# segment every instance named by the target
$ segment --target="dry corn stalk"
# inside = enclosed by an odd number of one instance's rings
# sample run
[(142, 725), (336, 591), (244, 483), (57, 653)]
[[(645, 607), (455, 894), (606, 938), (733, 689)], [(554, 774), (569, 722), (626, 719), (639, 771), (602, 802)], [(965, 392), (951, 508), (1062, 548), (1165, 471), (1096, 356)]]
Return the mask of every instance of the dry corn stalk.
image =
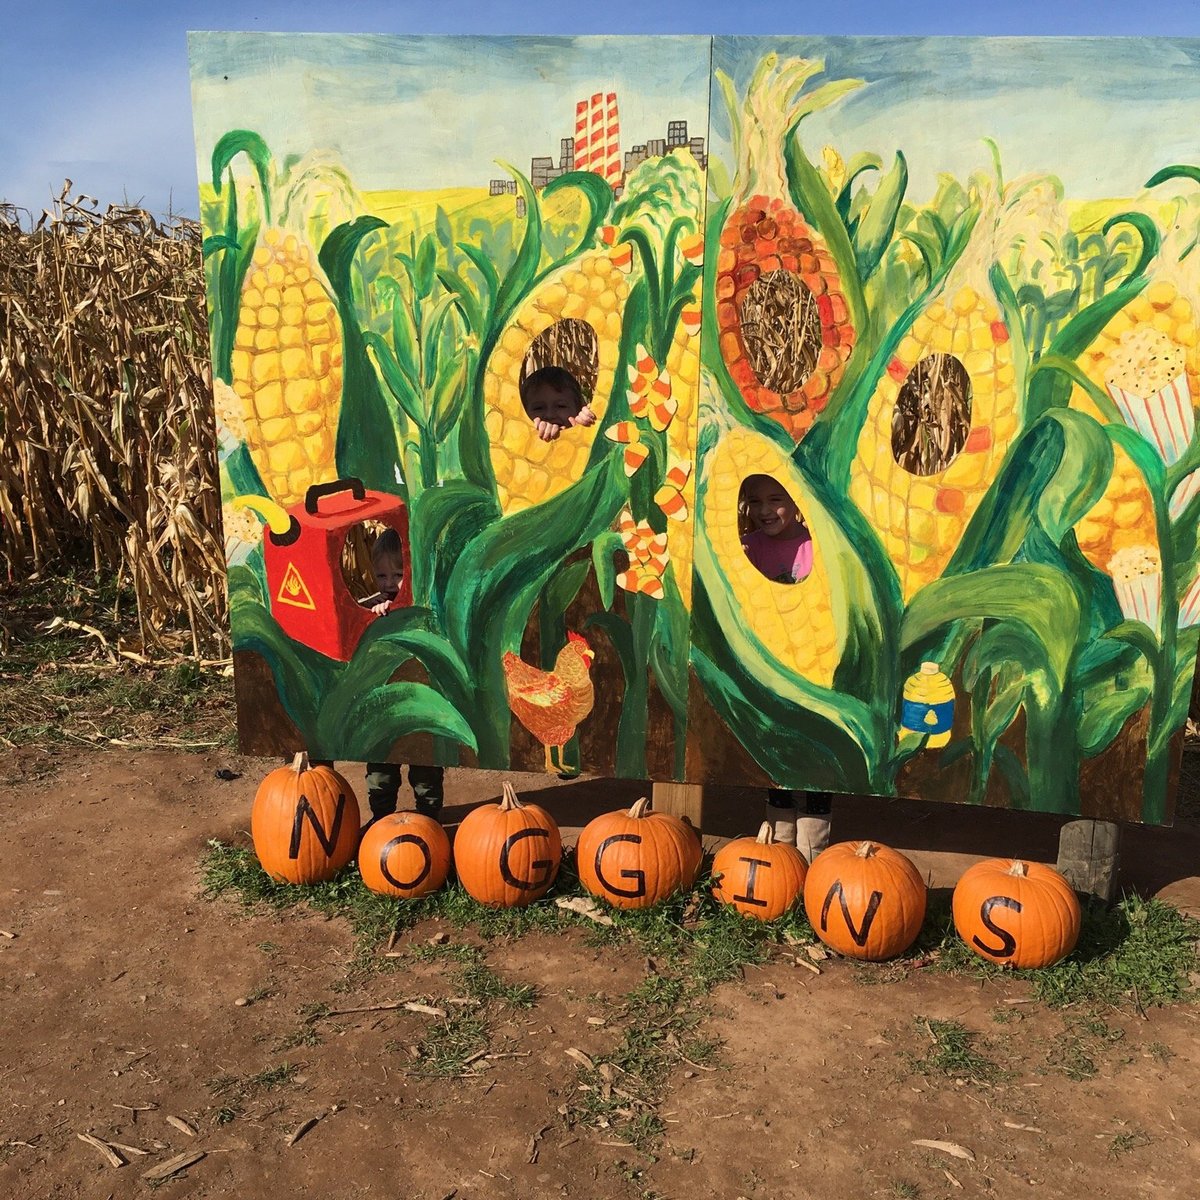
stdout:
[(81, 563), (130, 587), (136, 598), (141, 651), (148, 653), (188, 651), (203, 658), (224, 647), (224, 565), (219, 538), (218, 495), (199, 226), (173, 217), (161, 222), (141, 208), (111, 206), (101, 213), (87, 197), (71, 197), (70, 183), (30, 230), (12, 206), (0, 206), (0, 444), (0, 563), (11, 581)]

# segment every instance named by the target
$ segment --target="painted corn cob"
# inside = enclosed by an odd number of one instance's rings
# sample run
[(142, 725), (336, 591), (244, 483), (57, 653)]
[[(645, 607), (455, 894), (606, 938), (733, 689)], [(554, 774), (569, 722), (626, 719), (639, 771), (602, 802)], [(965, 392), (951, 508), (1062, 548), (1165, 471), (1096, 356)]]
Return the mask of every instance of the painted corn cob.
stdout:
[(301, 500), (310, 485), (335, 478), (335, 449), (342, 380), (342, 332), (337, 310), (318, 276), (315, 260), (309, 247), (283, 228), (267, 228), (253, 258), (243, 285), (232, 359), (232, 386), (240, 400), (247, 448), (270, 495), (284, 507)]
[(735, 108), (730, 117), (739, 127), (734, 142), (739, 148), (735, 196), (721, 232), (716, 284), (719, 348), (732, 378), (750, 407), (780, 423), (798, 441), (804, 436), (842, 378), (856, 337), (836, 266), (820, 234), (810, 226), (789, 199), (783, 155), (788, 134), (808, 106), (800, 88), (823, 63), (786, 59), (777, 71), (773, 54), (749, 86), (742, 113)]
[(850, 495), (878, 531), (897, 572), (905, 600), (942, 573), (1018, 431), (1018, 397), (1009, 331), (991, 297), (965, 282), (925, 308), (902, 341), (871, 396), (851, 475)]
[(622, 315), (628, 292), (625, 276), (614, 264), (608, 251), (589, 251), (549, 276), (526, 298), (501, 333), (488, 364), (484, 382), (485, 420), (501, 509), (507, 516), (553, 497), (580, 478), (599, 425), (572, 428), (550, 443), (538, 438), (522, 406), (519, 389), (522, 377), (549, 364), (563, 367), (575, 377), (593, 411), (602, 419), (608, 405), (619, 355)]
[(814, 503), (801, 475), (775, 442), (746, 428), (735, 428), (724, 434), (705, 461), (704, 526), (718, 563), (749, 629), (778, 662), (819, 686), (831, 686), (845, 634), (838, 617), (819, 538), (814, 532), (812, 571), (802, 581), (788, 584), (767, 579), (750, 561), (741, 544), (738, 517), (738, 499), (742, 481), (751, 474), (769, 474), (786, 488), (803, 512), (811, 513)]

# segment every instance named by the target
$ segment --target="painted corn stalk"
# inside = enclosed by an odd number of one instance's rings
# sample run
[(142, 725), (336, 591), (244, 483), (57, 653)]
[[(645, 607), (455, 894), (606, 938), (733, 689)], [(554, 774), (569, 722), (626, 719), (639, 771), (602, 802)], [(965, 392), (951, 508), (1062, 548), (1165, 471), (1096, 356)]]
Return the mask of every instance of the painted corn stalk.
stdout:
[[(853, 138), (852, 102), (896, 81), (869, 49), (858, 79), (854, 42), (827, 43), (846, 71), (757, 39), (718, 39), (713, 97), (727, 108), (729, 167), (708, 231), (721, 256), (706, 276), (703, 393), (699, 438), (693, 661), (709, 702), (766, 775), (779, 785), (922, 794), (1062, 812), (1105, 811), (1148, 820), (1165, 819), (1172, 745), (1185, 717), (1196, 652), (1196, 378), (1194, 169), (1175, 166), (1129, 182), (1130, 200), (1072, 199), (1053, 173), (1004, 177), (1001, 142), (978, 136), (985, 165), (958, 179), (943, 169), (924, 196), (914, 196), (903, 149), (888, 167), (871, 146), (823, 141), (831, 129)], [(788, 490), (811, 535), (811, 569), (795, 583), (766, 578), (744, 553), (738, 489), (752, 475), (769, 475)], [(1081, 799), (1081, 780), (1110, 794)]]

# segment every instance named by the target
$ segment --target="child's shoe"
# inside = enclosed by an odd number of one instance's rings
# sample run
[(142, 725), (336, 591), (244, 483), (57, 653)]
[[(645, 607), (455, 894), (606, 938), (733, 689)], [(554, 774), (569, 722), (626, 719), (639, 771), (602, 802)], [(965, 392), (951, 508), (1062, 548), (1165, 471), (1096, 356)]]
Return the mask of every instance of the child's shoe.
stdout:
[(816, 856), (826, 849), (829, 843), (831, 822), (828, 816), (803, 815), (796, 820), (794, 844), (810, 866)]

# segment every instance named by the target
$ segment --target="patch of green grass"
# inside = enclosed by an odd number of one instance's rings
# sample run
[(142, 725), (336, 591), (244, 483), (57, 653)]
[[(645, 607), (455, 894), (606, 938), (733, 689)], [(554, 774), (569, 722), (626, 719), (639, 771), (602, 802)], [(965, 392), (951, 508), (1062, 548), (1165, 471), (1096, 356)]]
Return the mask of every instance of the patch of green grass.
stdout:
[(1148, 1053), (1161, 1064), (1165, 1065), (1175, 1057), (1175, 1052), (1161, 1042), (1155, 1041), (1148, 1046)]
[(305, 1024), (278, 1040), (275, 1045), (276, 1051), (283, 1052), (300, 1046), (311, 1047), (322, 1044), (323, 1038), (316, 1028), (310, 1024)]
[(1139, 1129), (1122, 1132), (1114, 1136), (1108, 1150), (1109, 1157), (1114, 1159), (1118, 1158), (1132, 1150), (1150, 1144), (1152, 1139), (1143, 1131)]
[(274, 1067), (267, 1068), (253, 1075), (243, 1076), (227, 1073), (211, 1078), (207, 1084), (208, 1090), (219, 1103), (214, 1114), (214, 1122), (219, 1125), (228, 1124), (243, 1114), (247, 1105), (257, 1091), (271, 1091), (291, 1083), (300, 1070), (299, 1064), (285, 1062)]
[(507, 983), (500, 976), (484, 963), (477, 958), (467, 963), (458, 974), (458, 978), (467, 995), (481, 1003), (498, 1002), (512, 1008), (530, 1008), (537, 1002), (538, 990), (534, 984)]
[(285, 1062), (275, 1067), (266, 1069), (248, 1078), (246, 1082), (249, 1087), (265, 1090), (271, 1090), (291, 1083), (299, 1071), (299, 1064)]
[(922, 1057), (908, 1056), (913, 1069), (923, 1075), (942, 1075), (952, 1078), (984, 1083), (993, 1082), (1003, 1077), (1004, 1071), (980, 1050), (981, 1036), (956, 1021), (919, 1017), (914, 1021), (919, 1033), (928, 1038), (931, 1045)]
[[(417, 1060), (410, 1073), (428, 1076), (457, 1076), (468, 1072), (472, 1059), (489, 1046), (489, 1028), (484, 1015), (475, 1010), (452, 1009), (444, 1019), (439, 1019), (430, 1025), (416, 1044)], [(400, 1048), (395, 1043), (388, 1045), (392, 1049)]]
[(889, 1181), (889, 1190), (891, 1195), (901, 1200), (920, 1200), (921, 1190), (918, 1185), (908, 1180), (896, 1178)]
[(1200, 922), (1158, 900), (1127, 896), (1110, 909), (1099, 906), (1084, 908), (1079, 941), (1074, 952), (1059, 964), (1036, 970), (1012, 971), (983, 960), (965, 944), (954, 929), (948, 901), (932, 905), (916, 947), (905, 958), (928, 957), (938, 969), (982, 979), (1005, 975), (1029, 980), (1035, 996), (1049, 1006), (1132, 1007), (1159, 1006), (1197, 998), (1188, 977), (1200, 971)]
[[(4, 667), (0, 701), (0, 726), (11, 745), (58, 747), (66, 737), (72, 744), (105, 747), (112, 738), (153, 740), (166, 735), (237, 748), (233, 716), (235, 706), (232, 679), (189, 660), (169, 664), (148, 664), (115, 657), (116, 645), (127, 632), (135, 604), (132, 592), (119, 590), (112, 579), (98, 581), (89, 574), (68, 572), (0, 588)], [(101, 637), (70, 624), (49, 628), (55, 618), (97, 631)]]

